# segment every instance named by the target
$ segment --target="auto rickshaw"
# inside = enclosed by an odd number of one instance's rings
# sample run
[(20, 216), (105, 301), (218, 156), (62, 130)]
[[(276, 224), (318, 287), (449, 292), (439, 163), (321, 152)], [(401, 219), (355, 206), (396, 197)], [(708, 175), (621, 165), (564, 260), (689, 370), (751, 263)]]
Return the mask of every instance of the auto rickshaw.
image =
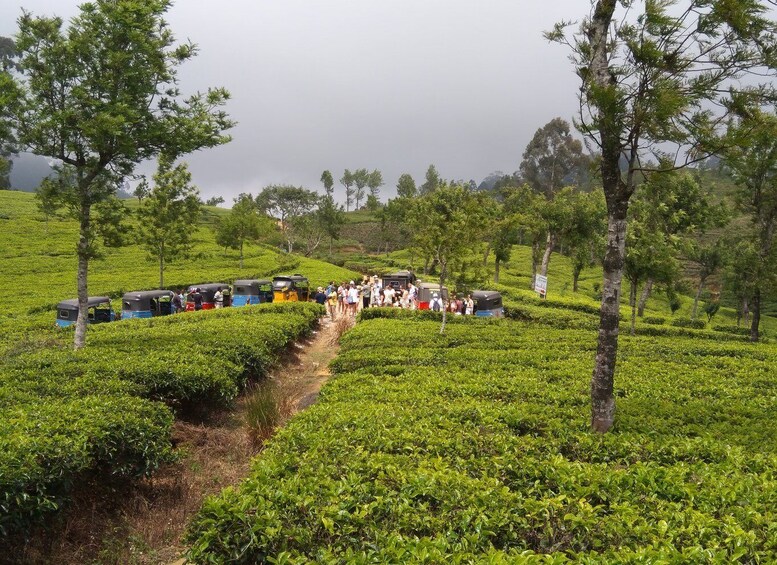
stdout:
[(417, 279), (414, 273), (408, 270), (403, 270), (395, 273), (383, 276), (382, 281), (383, 288), (393, 287), (395, 291), (398, 290), (400, 291), (407, 288), (408, 283), (415, 283)]
[(233, 284), (233, 292), (232, 305), (237, 307), (241, 306), (272, 302), (273, 300), (273, 283), (269, 280), (236, 280)]
[(147, 318), (170, 315), (174, 312), (172, 301), (174, 293), (168, 290), (154, 290), (150, 291), (140, 291), (125, 293), (122, 298), (122, 319), (133, 318)]
[[(111, 298), (103, 296), (101, 297), (88, 297), (88, 316), (87, 323), (92, 324), (110, 322), (115, 320), (115, 314), (111, 307)], [(57, 325), (61, 327), (66, 327), (75, 323), (78, 318), (78, 299), (68, 299), (57, 304)]]
[(438, 293), (442, 299), (444, 303), (447, 303), (449, 295), (447, 287), (442, 287), (442, 291), (440, 294), (440, 287), (439, 283), (430, 283), (422, 282), (417, 285), (418, 291), (418, 296), (417, 300), (418, 304), (417, 308), (420, 310), (428, 310), (434, 293)]
[(192, 294), (195, 289), (198, 289), (202, 299), (202, 310), (215, 309), (215, 303), (214, 296), (217, 290), (222, 290), (229, 288), (229, 285), (225, 283), (209, 283), (207, 284), (192, 285), (188, 288), (187, 293), (185, 311), (195, 311), (195, 303)]
[(476, 290), (471, 293), (475, 308), (474, 312), (476, 316), (487, 317), (503, 317), (504, 313), (502, 302), (502, 297), (500, 293), (495, 291), (490, 291)]
[(272, 282), (273, 294), (273, 302), (285, 302), (308, 301), (310, 292), (308, 279), (301, 275), (295, 274), (290, 276), (278, 276), (274, 277)]

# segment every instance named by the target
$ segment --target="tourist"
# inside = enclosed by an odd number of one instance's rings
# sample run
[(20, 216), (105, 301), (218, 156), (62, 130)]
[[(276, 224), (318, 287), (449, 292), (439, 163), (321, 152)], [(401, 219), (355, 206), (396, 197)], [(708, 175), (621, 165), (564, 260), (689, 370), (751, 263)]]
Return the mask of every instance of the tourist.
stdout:
[(222, 289), (217, 289), (214, 295), (215, 308), (218, 309), (222, 308), (224, 305), (224, 296), (221, 290)]
[(319, 286), (316, 293), (314, 297), (314, 301), (318, 304), (322, 305), (326, 305), (325, 304), (327, 300), (327, 296), (325, 292), (324, 291), (323, 287)]

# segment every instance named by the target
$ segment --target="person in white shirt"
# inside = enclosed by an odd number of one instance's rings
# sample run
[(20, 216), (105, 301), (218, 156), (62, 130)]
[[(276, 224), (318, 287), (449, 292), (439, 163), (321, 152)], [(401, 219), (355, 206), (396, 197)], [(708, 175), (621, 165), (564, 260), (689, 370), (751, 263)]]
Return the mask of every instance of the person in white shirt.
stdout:
[(215, 292), (214, 296), (215, 308), (221, 308), (223, 307), (224, 299), (221, 289), (219, 289)]
[(441, 312), (444, 308), (442, 300), (437, 293), (434, 293), (429, 307), (431, 311)]
[(416, 308), (417, 291), (417, 287), (412, 283), (408, 283), (407, 289), (408, 293), (407, 301), (408, 301), (407, 307), (414, 309)]
[(359, 291), (356, 287), (355, 283), (351, 281), (348, 288), (347, 293), (347, 302), (349, 310), (352, 316), (356, 317), (356, 313), (359, 299)]

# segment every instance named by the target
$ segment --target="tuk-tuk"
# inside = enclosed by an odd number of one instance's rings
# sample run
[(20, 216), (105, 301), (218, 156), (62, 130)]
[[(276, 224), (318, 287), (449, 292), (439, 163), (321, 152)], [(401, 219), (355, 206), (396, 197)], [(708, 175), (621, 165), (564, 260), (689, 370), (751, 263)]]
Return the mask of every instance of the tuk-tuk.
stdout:
[(414, 273), (407, 270), (403, 270), (395, 273), (383, 276), (382, 281), (383, 288), (393, 287), (395, 291), (398, 290), (400, 291), (407, 288), (408, 283), (415, 283), (417, 279)]
[(502, 297), (500, 293), (495, 291), (488, 291), (478, 290), (472, 292), (472, 298), (475, 305), (474, 312), (476, 316), (487, 317), (503, 317), (503, 312)]
[[(108, 297), (88, 297), (88, 316), (87, 323), (92, 324), (110, 322), (115, 320), (115, 314), (111, 307), (111, 299)], [(68, 299), (57, 304), (57, 325), (61, 327), (66, 327), (75, 323), (78, 318), (78, 299)]]
[(217, 290), (229, 289), (229, 285), (225, 283), (209, 283), (207, 284), (191, 285), (187, 290), (185, 311), (195, 311), (195, 302), (193, 296), (195, 289), (198, 289), (202, 299), (202, 310), (215, 309), (215, 303), (214, 296)]
[(308, 279), (301, 275), (295, 274), (290, 276), (278, 276), (274, 277), (272, 282), (273, 296), (273, 302), (281, 302), (308, 301), (310, 292)]
[(233, 292), (232, 305), (236, 307), (241, 306), (272, 302), (273, 300), (273, 283), (269, 280), (236, 280), (233, 284)]
[(140, 291), (125, 293), (122, 298), (122, 319), (133, 318), (147, 318), (170, 315), (174, 312), (172, 301), (174, 293), (168, 290), (155, 290), (151, 291)]
[(417, 285), (418, 291), (417, 306), (419, 310), (428, 310), (434, 293), (438, 293), (444, 302), (447, 302), (449, 296), (447, 287), (442, 287), (442, 291), (440, 294), (440, 287), (439, 283), (428, 283), (422, 282)]

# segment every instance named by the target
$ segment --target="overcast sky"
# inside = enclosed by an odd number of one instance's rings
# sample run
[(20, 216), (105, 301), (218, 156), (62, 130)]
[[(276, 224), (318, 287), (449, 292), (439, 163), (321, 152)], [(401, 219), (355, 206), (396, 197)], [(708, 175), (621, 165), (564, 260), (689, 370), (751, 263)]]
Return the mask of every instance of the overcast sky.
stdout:
[[(319, 190), (321, 172), (328, 168), (338, 180), (345, 168), (380, 168), (384, 177), (383, 198), (393, 196), (398, 176), (408, 171), (420, 185), (429, 163), (435, 164), (443, 178), (480, 181), (493, 170), (512, 172), (518, 168), (523, 150), (536, 129), (558, 115), (570, 121), (575, 111), (578, 82), (564, 48), (546, 43), (541, 34), (559, 20), (579, 19), (590, 10), (589, 0), (329, 0), (325, 1), (277, 0), (177, 0), (167, 18), (178, 40), (190, 39), (200, 47), (200, 55), (179, 69), (183, 93), (224, 85), (233, 95), (227, 109), (237, 123), (231, 144), (187, 156), (195, 182), (205, 197), (223, 195), (228, 201), (242, 191), (255, 193), (271, 183), (289, 183)], [(77, 0), (1, 0), (0, 5), (0, 35), (14, 35), (21, 8), (40, 15), (59, 15), (67, 20), (77, 13)], [(151, 171), (154, 166), (144, 165), (141, 171)]]

